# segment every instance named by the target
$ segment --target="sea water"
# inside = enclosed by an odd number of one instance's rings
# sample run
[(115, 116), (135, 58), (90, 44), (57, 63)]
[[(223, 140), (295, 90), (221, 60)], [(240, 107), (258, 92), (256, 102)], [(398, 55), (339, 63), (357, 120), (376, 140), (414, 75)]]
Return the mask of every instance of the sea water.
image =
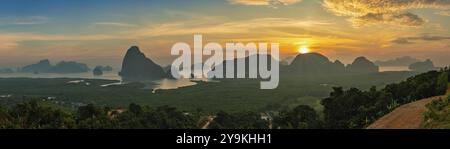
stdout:
[[(105, 72), (100, 76), (96, 76), (91, 73), (93, 72), (87, 72), (85, 73), (72, 73), (68, 74), (50, 73), (41, 73), (37, 74), (31, 73), (0, 73), (0, 78), (73, 78), (78, 80), (83, 79), (95, 79), (116, 80), (121, 81), (121, 77), (119, 76), (117, 72)], [(146, 85), (146, 89), (176, 89), (182, 87), (190, 86), (198, 84), (188, 79), (181, 79), (177, 80), (173, 79), (160, 79), (158, 80), (150, 81), (146, 81), (140, 82), (145, 84)], [(113, 85), (119, 85), (124, 84), (121, 82), (118, 82), (114, 83), (102, 85), (103, 87)]]

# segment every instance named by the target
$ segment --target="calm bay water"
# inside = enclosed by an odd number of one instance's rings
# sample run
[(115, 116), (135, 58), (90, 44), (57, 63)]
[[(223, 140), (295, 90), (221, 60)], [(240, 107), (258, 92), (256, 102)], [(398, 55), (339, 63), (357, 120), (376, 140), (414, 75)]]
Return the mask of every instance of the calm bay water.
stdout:
[(105, 73), (101, 76), (95, 76), (91, 73), (93, 72), (87, 72), (85, 73), (72, 73), (68, 74), (48, 73), (41, 73), (37, 74), (29, 73), (0, 73), (0, 77), (3, 78), (77, 78), (94, 79), (98, 79), (117, 80), (121, 80), (121, 79), (117, 72), (103, 72)]
[[(91, 72), (88, 72), (84, 73), (74, 73), (68, 74), (46, 73), (41, 73), (37, 74), (29, 73), (0, 73), (0, 78), (66, 78), (87, 79), (99, 79), (116, 80), (120, 81), (121, 79), (117, 72), (106, 72), (101, 76), (94, 76)], [(146, 89), (147, 88), (152, 89), (175, 89), (181, 87), (196, 85), (196, 83), (188, 79), (172, 80), (174, 79), (163, 79), (159, 80), (143, 82), (141, 82), (147, 85)], [(108, 84), (110, 85), (119, 85), (122, 83), (120, 82), (118, 83)]]
[(407, 67), (409, 66), (382, 66), (384, 67), (379, 67), (379, 71), (381, 72), (392, 71), (409, 71), (411, 70)]

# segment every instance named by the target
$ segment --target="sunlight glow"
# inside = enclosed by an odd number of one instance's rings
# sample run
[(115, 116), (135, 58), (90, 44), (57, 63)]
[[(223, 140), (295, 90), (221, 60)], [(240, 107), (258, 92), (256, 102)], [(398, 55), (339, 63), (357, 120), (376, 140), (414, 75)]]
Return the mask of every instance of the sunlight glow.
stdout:
[(310, 49), (308, 47), (304, 46), (303, 46), (298, 49), (298, 53), (303, 54), (309, 53), (310, 51)]

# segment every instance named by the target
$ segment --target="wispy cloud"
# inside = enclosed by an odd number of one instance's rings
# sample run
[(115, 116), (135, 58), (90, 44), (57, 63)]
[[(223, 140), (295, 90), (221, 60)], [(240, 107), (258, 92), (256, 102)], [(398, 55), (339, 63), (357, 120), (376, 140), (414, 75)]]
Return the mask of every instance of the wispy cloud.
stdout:
[(255, 19), (238, 21), (231, 21), (227, 22), (213, 21), (206, 22), (197, 20), (195, 21), (185, 21), (179, 22), (165, 23), (157, 25), (152, 25), (139, 30), (133, 32), (140, 36), (168, 36), (187, 35), (199, 33), (206, 34), (239, 34), (254, 33), (252, 34), (260, 33), (264, 33), (291, 28), (315, 27), (316, 27), (334, 24), (333, 23), (326, 21), (300, 20), (288, 18), (259, 18)]
[(46, 34), (26, 33), (1, 33), (0, 36), (0, 49), (13, 49), (17, 47), (18, 47), (20, 42), (29, 41), (93, 41), (106, 40), (123, 39), (127, 39), (131, 38), (127, 36), (115, 35), (103, 35), (99, 34), (91, 35), (50, 35)]
[(402, 44), (411, 44), (416, 42), (414, 41), (435, 41), (450, 40), (450, 36), (437, 36), (423, 35), (425, 36), (409, 37), (404, 37), (398, 38), (392, 41), (393, 43)]
[(358, 27), (375, 24), (382, 23), (387, 24), (391, 24), (405, 26), (419, 26), (423, 25), (426, 21), (425, 19), (419, 16), (407, 11), (414, 9), (420, 9), (427, 8), (441, 10), (446, 10), (450, 8), (450, 0), (324, 0), (323, 5), (326, 9), (338, 16), (345, 16), (349, 17), (354, 26)]
[(43, 24), (47, 23), (50, 19), (48, 17), (42, 16), (27, 16), (15, 17), (9, 16), (7, 17), (0, 17), (0, 25), (28, 25)]
[(104, 26), (111, 27), (137, 27), (137, 25), (127, 23), (113, 22), (96, 22), (91, 24), (95, 26), (99, 26), (106, 27)]
[(240, 5), (246, 5), (263, 6), (268, 6), (273, 8), (277, 8), (280, 6), (289, 5), (297, 3), (303, 1), (301, 0), (228, 0), (231, 4)]

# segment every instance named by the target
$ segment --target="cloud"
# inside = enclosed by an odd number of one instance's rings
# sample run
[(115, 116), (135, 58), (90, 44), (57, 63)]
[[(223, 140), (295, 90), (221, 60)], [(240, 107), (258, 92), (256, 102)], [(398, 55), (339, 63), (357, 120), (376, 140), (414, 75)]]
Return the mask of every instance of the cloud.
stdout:
[(398, 24), (408, 26), (419, 26), (425, 23), (426, 21), (414, 14), (407, 12), (408, 13), (392, 14), (375, 14), (371, 13), (361, 17), (353, 18), (352, 23), (357, 27), (375, 24), (379, 23), (394, 24)]
[[(373, 35), (365, 37), (356, 36), (346, 31), (339, 30), (334, 22), (327, 20), (305, 20), (294, 18), (258, 18), (247, 20), (228, 20), (221, 18), (214, 19), (210, 18), (206, 21), (201, 21), (204, 19), (198, 18), (185, 21), (177, 21), (158, 24), (154, 24), (147, 26), (143, 26), (142, 28), (128, 32), (126, 35), (141, 39), (157, 38), (160, 39), (168, 39), (172, 40), (164, 45), (168, 47), (176, 41), (189, 41), (193, 34), (200, 34), (204, 35), (206, 41), (212, 41), (220, 43), (233, 42), (276, 42), (283, 46), (279, 48), (286, 50), (283, 53), (289, 52), (294, 53), (300, 44), (308, 44), (312, 48), (317, 50), (336, 49), (356, 50), (366, 46), (371, 47), (377, 47), (378, 41), (368, 42), (364, 40), (375, 38)], [(391, 43), (387, 39), (386, 43)]]
[(277, 8), (280, 6), (282, 6), (294, 4), (303, 1), (301, 0), (228, 0), (231, 4), (240, 5), (246, 5), (263, 6), (268, 6), (273, 8)]
[(94, 22), (96, 23), (92, 23), (92, 25), (97, 26), (101, 26), (105, 27), (103, 26), (114, 27), (137, 27), (137, 25), (125, 23), (115, 22)]
[(1, 33), (0, 31), (0, 50), (5, 49), (13, 49), (18, 47), (21, 42), (28, 41), (96, 41), (105, 40), (124, 39), (128, 39), (132, 37), (117, 35), (99, 35), (101, 34), (95, 35), (50, 35), (46, 34), (26, 33)]
[(47, 23), (50, 19), (46, 17), (42, 16), (23, 16), (21, 17), (0, 17), (0, 25), (28, 25), (43, 24)]
[(394, 40), (392, 40), (393, 43), (402, 44), (411, 44), (415, 42), (413, 41), (435, 41), (450, 40), (450, 36), (435, 36), (423, 35), (425, 36), (409, 37), (404, 37), (398, 38)]
[(428, 9), (446, 10), (450, 8), (450, 0), (324, 0), (323, 5), (327, 10), (333, 13), (338, 16), (344, 16), (349, 17), (350, 22), (352, 22), (354, 26), (358, 27), (375, 24), (382, 23), (387, 24), (391, 24), (403, 26), (420, 26), (424, 24), (426, 20), (415, 14), (408, 12), (408, 10), (430, 8)]
[(406, 38), (398, 38), (394, 40), (392, 40), (392, 43), (401, 44), (409, 44), (413, 43)]
[(435, 14), (443, 16), (450, 16), (450, 11), (448, 10), (446, 11), (439, 11), (435, 13)]

